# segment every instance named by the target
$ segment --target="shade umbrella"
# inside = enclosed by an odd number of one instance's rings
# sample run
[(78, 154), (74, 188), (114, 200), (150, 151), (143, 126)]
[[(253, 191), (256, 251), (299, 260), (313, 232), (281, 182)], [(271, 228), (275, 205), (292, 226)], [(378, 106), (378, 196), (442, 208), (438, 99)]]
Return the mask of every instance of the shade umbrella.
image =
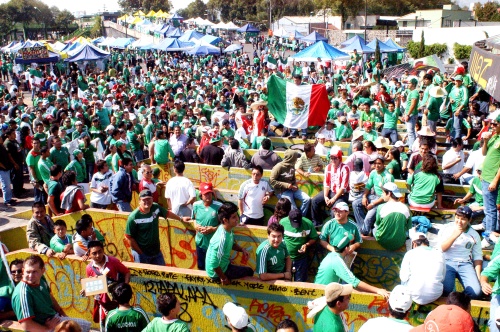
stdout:
[(244, 48), (242, 47), (244, 46), (237, 44), (231, 44), (222, 51), (225, 53), (229, 53), (238, 51)]

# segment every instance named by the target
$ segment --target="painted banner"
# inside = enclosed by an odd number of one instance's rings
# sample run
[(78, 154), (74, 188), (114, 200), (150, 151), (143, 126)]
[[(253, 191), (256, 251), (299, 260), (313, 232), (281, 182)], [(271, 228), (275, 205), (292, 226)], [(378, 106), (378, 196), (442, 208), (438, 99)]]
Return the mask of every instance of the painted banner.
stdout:
[(500, 71), (500, 55), (494, 54), (488, 51), (482, 49), (473, 45), (469, 62), (469, 74), (476, 83), (496, 100), (500, 100), (500, 91), (496, 90), (497, 80), (497, 75)]
[(35, 60), (43, 58), (48, 58), (49, 56), (49, 52), (46, 46), (36, 46), (34, 47), (28, 47), (20, 49), (19, 52), (23, 60)]

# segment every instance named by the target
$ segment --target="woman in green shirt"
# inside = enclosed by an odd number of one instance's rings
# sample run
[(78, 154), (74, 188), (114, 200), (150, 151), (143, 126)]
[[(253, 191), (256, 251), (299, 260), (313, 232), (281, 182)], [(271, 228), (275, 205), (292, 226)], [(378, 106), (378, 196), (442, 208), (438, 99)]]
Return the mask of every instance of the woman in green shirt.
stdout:
[(66, 171), (70, 170), (75, 172), (76, 174), (76, 178), (78, 183), (84, 183), (87, 175), (86, 166), (86, 162), (84, 158), (83, 157), (83, 153), (80, 149), (75, 149), (73, 152), (74, 159), (66, 166), (65, 171)]
[(409, 175), (407, 182), (410, 190), (410, 194), (408, 198), (408, 202), (410, 206), (424, 208), (432, 208), (435, 204), (435, 196), (437, 192), (437, 208), (442, 208), (442, 194), (444, 190), (442, 181), (438, 174), (438, 166), (436, 158), (431, 154), (426, 154), (423, 158), (421, 171)]
[(85, 182), (90, 182), (94, 173), (94, 169), (95, 161), (94, 153), (97, 152), (97, 148), (93, 145), (92, 146), (91, 140), (89, 136), (85, 136), (83, 139), (83, 143), (80, 143), (80, 150), (82, 151), (84, 159), (86, 163), (87, 175)]
[(115, 144), (117, 149), (116, 154), (113, 156), (111, 165), (112, 165), (113, 170), (115, 173), (118, 172), (119, 168), (119, 161), (124, 159), (125, 158), (131, 158), (135, 167), (135, 161), (132, 155), (127, 149), (126, 144), (121, 141), (117, 141)]
[(386, 167), (387, 170), (394, 176), (395, 180), (400, 180), (401, 178), (401, 165), (400, 152), (398, 148), (394, 147), (388, 151), (386, 155), (386, 160), (390, 161)]

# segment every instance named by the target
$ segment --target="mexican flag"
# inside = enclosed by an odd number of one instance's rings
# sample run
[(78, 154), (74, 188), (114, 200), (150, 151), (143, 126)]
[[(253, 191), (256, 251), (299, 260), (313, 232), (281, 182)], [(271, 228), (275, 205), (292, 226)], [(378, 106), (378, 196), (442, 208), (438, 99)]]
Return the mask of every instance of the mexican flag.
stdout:
[(268, 55), (267, 58), (267, 68), (272, 69), (276, 69), (278, 64), (276, 59), (270, 55)]
[(325, 124), (330, 105), (325, 86), (322, 84), (302, 85), (298, 86), (292, 82), (285, 81), (273, 74), (269, 79), (267, 85), (269, 95), (268, 100), (268, 107), (269, 111), (276, 119), (280, 123), (289, 128), (298, 129), (305, 129), (310, 126), (322, 126)]

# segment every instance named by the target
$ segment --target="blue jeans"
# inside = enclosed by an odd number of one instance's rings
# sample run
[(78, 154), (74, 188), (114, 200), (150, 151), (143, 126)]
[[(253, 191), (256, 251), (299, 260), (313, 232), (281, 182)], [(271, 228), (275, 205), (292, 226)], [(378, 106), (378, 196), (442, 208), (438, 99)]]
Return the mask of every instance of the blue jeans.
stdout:
[(45, 204), (47, 203), (47, 199), (46, 194), (43, 188), (43, 181), (38, 181), (38, 187), (41, 189), (36, 189), (38, 188), (34, 186), (34, 202), (41, 202)]
[[(291, 134), (289, 135), (293, 136), (297, 136), (298, 134), (298, 129), (291, 129)], [(302, 129), (301, 131), (301, 135), (303, 136), (307, 136), (307, 131), (306, 129)]]
[(156, 255), (150, 256), (143, 254), (139, 254), (139, 261), (140, 263), (156, 265), (163, 266), (167, 265), (166, 264), (164, 258), (161, 252), (160, 253)]
[(463, 119), (463, 116), (462, 111), (457, 117), (454, 113), (453, 116), (453, 138), (458, 138), (462, 137), (462, 127), (461, 127)]
[(483, 201), (485, 217), (483, 222), (485, 226), (485, 232), (483, 233), (483, 237), (488, 238), (491, 232), (497, 229), (497, 209), (496, 202), (498, 194), (498, 187), (493, 191), (489, 191), (487, 187), (491, 184), (483, 180), (481, 181), (482, 187), (483, 197)]
[(386, 138), (390, 138), (391, 144), (395, 144), (398, 140), (397, 130), (395, 129), (383, 128), (381, 134), (381, 136)]
[(288, 198), (292, 205), (292, 208), (297, 208), (295, 201), (296, 198), (302, 202), (300, 209), (304, 218), (308, 216), (309, 208), (311, 202), (311, 198), (306, 194), (299, 189), (295, 191), (289, 190), (287, 190), (280, 194), (277, 194), (278, 199), (283, 197)]
[(413, 115), (412, 117), (411, 115), (406, 123), (406, 126), (408, 138), (407, 142), (409, 147), (411, 147), (416, 138), (415, 126), (416, 126), (417, 119), (417, 115)]
[(207, 251), (207, 249), (204, 249), (196, 245), (197, 261), (198, 269), (204, 271), (205, 269), (205, 263)]
[[(372, 229), (375, 223), (376, 215), (377, 208), (375, 207), (365, 213), (365, 208), (362, 203), (362, 198), (357, 198), (352, 204), (354, 214), (359, 231), (364, 235), (368, 235)], [(368, 196), (368, 204), (378, 199), (379, 197), (372, 194)]]
[(87, 172), (87, 176), (89, 176), (85, 179), (86, 181), (84, 182), (90, 182), (94, 173), (95, 163), (86, 163)]
[(437, 121), (427, 120), (427, 124), (434, 133), (436, 133), (437, 127)]
[(482, 293), (480, 284), (475, 271), (472, 261), (464, 262), (458, 262), (450, 260), (446, 260), (446, 271), (445, 278), (443, 282), (443, 296), (447, 296), (454, 291), (455, 287), (455, 280), (457, 277), (464, 288), (464, 292), (473, 299), (476, 299), (480, 297)]
[(292, 263), (292, 269), (295, 268), (294, 281), (301, 282), (307, 282), (308, 268), (309, 267), (308, 260), (307, 256), (303, 258), (298, 260), (293, 260)]
[(490, 317), (488, 325), (490, 330), (490, 332), (499, 332), (499, 330), (496, 326), (495, 318), (495, 314), (497, 309), (500, 305), (500, 294), (492, 294), (492, 296), (490, 304)]
[(132, 212), (132, 209), (130, 205), (130, 202), (120, 201), (118, 201), (115, 203), (120, 212)]
[(11, 179), (10, 175), (11, 171), (9, 170), (3, 171), (5, 170), (0, 170), (0, 177), (1, 187), (3, 194), (4, 203), (8, 203), (10, 202), (12, 198)]

